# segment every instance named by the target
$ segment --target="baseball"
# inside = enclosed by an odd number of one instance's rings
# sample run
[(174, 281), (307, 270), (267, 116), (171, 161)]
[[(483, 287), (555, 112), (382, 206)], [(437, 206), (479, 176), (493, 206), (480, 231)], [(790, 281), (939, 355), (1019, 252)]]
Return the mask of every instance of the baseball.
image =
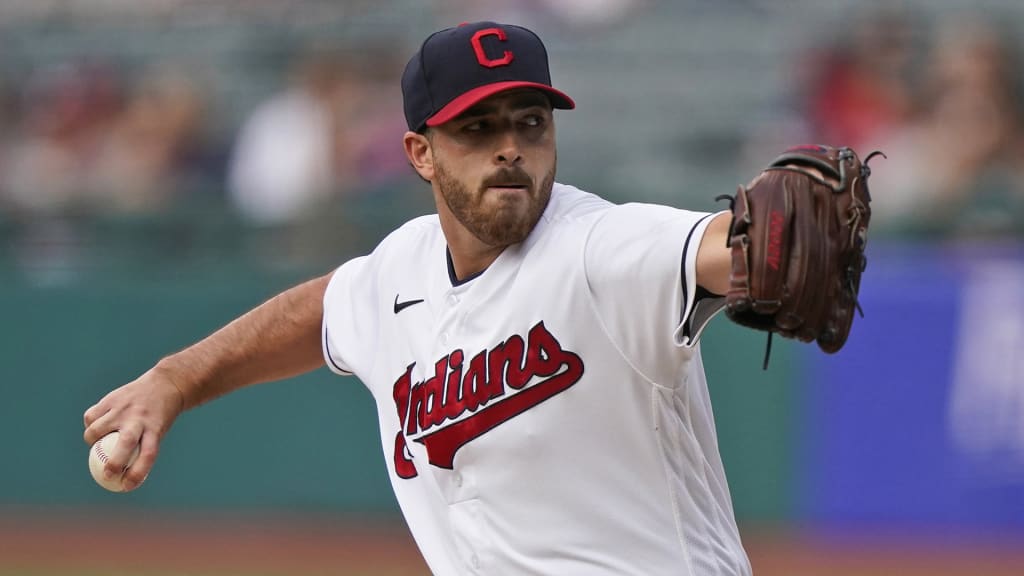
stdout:
[[(108, 479), (103, 476), (104, 466), (117, 443), (120, 432), (114, 431), (101, 438), (92, 446), (89, 456), (89, 469), (95, 481), (102, 487), (113, 492), (124, 492), (125, 488), (122, 482), (124, 471)], [(136, 446), (125, 469), (134, 463), (139, 454), (139, 447)]]

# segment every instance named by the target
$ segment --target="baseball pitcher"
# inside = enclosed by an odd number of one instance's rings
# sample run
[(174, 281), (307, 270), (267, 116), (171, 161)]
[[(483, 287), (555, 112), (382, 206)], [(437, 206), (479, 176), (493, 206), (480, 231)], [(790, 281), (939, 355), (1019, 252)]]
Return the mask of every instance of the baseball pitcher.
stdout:
[(395, 495), (430, 570), (439, 575), (678, 576), (747, 575), (752, 571), (740, 540), (718, 446), (699, 345), (702, 329), (720, 309), (742, 325), (838, 350), (846, 339), (856, 304), (868, 222), (867, 169), (851, 150), (807, 145), (787, 151), (750, 185), (727, 197), (733, 209), (715, 214), (644, 204), (617, 205), (556, 180), (555, 109), (573, 109), (573, 99), (552, 86), (545, 47), (535, 33), (518, 26), (481, 21), (440, 31), (428, 37), (409, 61), (401, 82), (408, 130), (402, 140), (410, 165), (430, 186), (438, 213), (412, 220), (385, 237), (372, 253), (344, 263), (333, 272), (286, 291), (184, 351), (166, 357), (141, 377), (113, 391), (85, 413), (87, 444), (117, 430), (121, 439), (106, 466), (109, 473), (121, 473), (134, 447), (141, 452), (124, 477), (134, 489), (150, 471), (163, 436), (181, 412), (246, 385), (293, 376), (322, 366), (359, 379), (375, 398), (382, 446)]

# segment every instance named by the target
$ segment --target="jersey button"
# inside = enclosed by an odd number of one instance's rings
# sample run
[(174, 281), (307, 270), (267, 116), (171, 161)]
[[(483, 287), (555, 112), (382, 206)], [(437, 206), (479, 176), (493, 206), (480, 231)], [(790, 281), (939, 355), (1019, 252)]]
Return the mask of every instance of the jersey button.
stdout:
[(471, 558), (471, 563), (474, 569), (479, 569), (481, 564), (479, 558), (476, 554), (473, 554)]
[(454, 481), (456, 486), (461, 488), (463, 484), (463, 479), (462, 475), (457, 473), (454, 478)]
[(441, 333), (439, 341), (443, 344), (447, 344), (449, 337), (447, 332)]
[(459, 298), (457, 295), (453, 294), (449, 294), (447, 298), (447, 301), (450, 306), (454, 306), (459, 303)]

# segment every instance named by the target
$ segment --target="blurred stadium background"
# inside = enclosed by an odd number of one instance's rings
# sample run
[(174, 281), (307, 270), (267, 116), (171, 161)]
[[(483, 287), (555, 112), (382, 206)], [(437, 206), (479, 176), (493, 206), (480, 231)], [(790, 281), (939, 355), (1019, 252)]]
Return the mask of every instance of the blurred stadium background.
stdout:
[(755, 574), (772, 576), (907, 574), (1024, 575), (1024, 152), (1021, 84), (1024, 5), (1015, 0), (917, 0), (913, 1), (761, 0), (0, 0), (0, 383), (0, 433), (6, 449), (0, 484), (0, 574), (251, 575), (359, 574), (369, 576), (427, 573), (398, 515), (384, 471), (370, 398), (358, 382), (318, 372), (285, 384), (256, 387), (184, 415), (168, 436), (153, 474), (142, 489), (124, 496), (105, 493), (88, 477), (81, 413), (107, 391), (279, 290), (368, 250), (393, 226), (432, 209), (427, 190), (406, 165), (399, 144), (403, 126), (398, 79), (405, 60), (429, 31), (475, 18), (519, 22), (536, 29), (549, 46), (555, 83), (577, 99), (578, 110), (558, 115), (561, 179), (619, 201), (642, 200), (707, 211), (788, 144), (819, 141), (887, 151), (890, 160), (874, 162), (875, 221), (859, 319), (847, 348), (831, 358), (808, 346), (778, 345), (768, 371), (760, 371), (763, 338), (716, 321), (704, 344), (723, 454)]

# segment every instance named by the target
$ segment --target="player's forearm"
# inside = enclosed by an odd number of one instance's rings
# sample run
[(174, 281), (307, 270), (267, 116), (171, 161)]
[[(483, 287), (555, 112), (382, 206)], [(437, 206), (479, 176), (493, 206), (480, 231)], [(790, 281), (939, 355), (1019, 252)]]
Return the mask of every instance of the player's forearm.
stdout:
[(203, 340), (179, 352), (162, 359), (152, 370), (160, 372), (178, 387), (182, 394), (186, 410), (245, 386), (295, 376), (312, 370), (324, 364), (321, 349), (321, 325), (323, 313), (323, 298), (330, 275), (314, 279), (285, 291), (238, 318)]

